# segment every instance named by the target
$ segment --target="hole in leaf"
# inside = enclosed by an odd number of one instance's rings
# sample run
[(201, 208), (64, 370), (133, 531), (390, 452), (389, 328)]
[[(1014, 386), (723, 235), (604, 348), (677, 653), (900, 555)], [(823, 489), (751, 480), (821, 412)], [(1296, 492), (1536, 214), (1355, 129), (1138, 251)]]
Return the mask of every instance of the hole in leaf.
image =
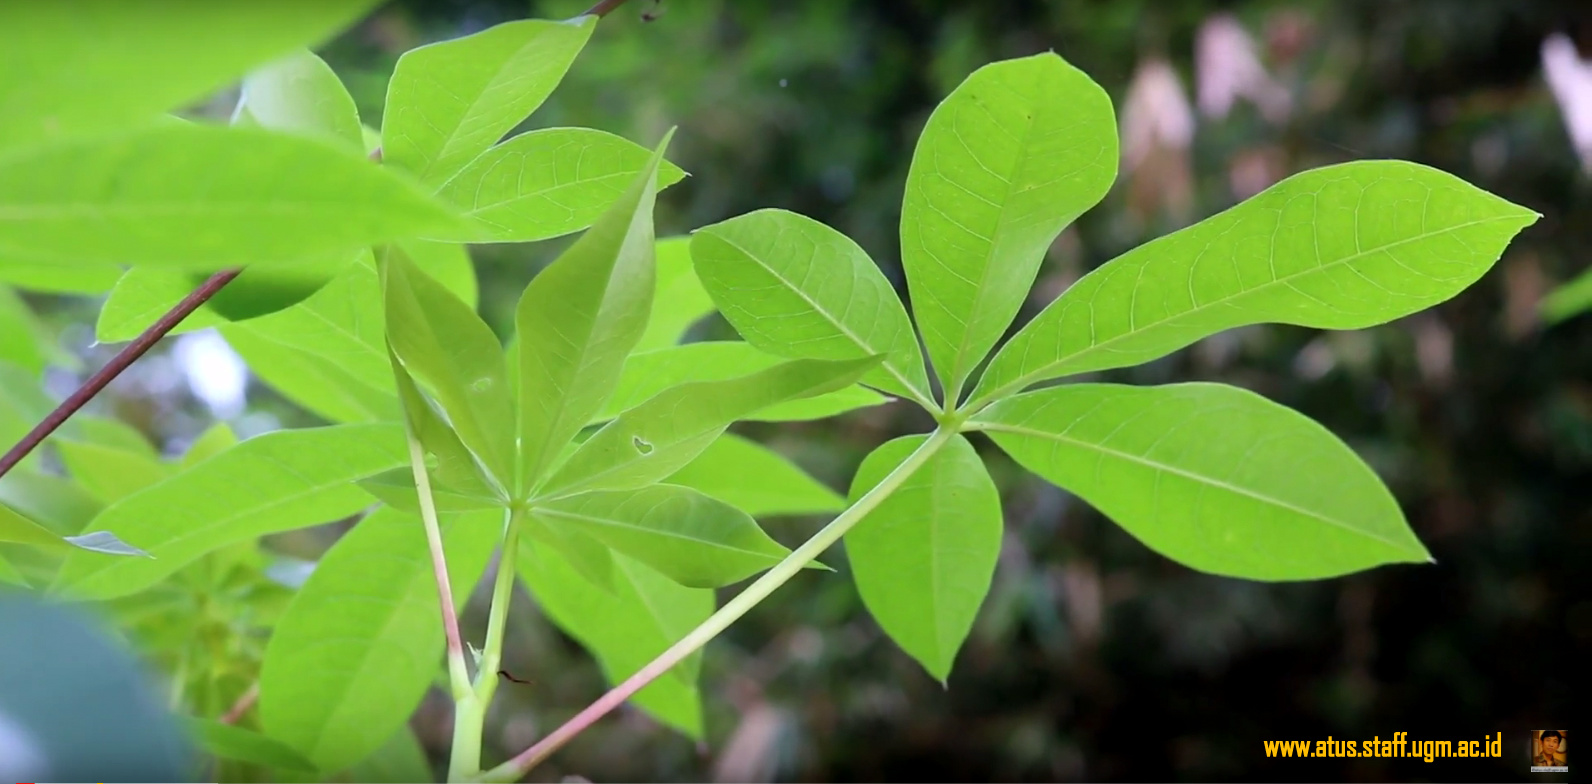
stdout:
[(633, 446), (640, 455), (648, 455), (652, 453), (654, 449), (653, 445), (639, 436), (632, 436), (632, 442)]

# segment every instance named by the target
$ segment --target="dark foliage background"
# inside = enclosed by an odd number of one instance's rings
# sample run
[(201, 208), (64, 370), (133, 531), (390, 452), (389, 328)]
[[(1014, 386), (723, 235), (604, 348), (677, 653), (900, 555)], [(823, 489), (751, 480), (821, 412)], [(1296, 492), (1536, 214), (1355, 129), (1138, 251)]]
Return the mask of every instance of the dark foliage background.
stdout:
[[(1242, 101), (1223, 118), (1148, 98), (1123, 132), (1185, 113), (1193, 137), (1154, 145), (1104, 202), (1065, 233), (1051, 251), (1023, 320), (1083, 273), (1137, 244), (1221, 210), (1267, 183), (1309, 167), (1358, 158), (1405, 158), (1441, 168), (1545, 214), (1476, 287), (1435, 311), (1357, 334), (1265, 326), (1219, 336), (1164, 360), (1100, 377), (1135, 384), (1215, 379), (1253, 389), (1321, 421), (1364, 455), (1391, 486), (1437, 565), (1390, 567), (1326, 583), (1258, 584), (1197, 574), (1150, 552), (1085, 504), (986, 451), (1002, 487), (1008, 532), (995, 587), (944, 691), (877, 630), (845, 575), (804, 574), (713, 644), (706, 661), (709, 737), (699, 746), (628, 710), (602, 723), (532, 775), (542, 781), (576, 773), (594, 780), (1526, 780), (1528, 730), (1571, 727), (1592, 640), (1592, 600), (1583, 576), (1592, 524), (1592, 315), (1547, 327), (1536, 313), (1541, 293), (1585, 269), (1592, 236), (1592, 188), (1541, 74), (1541, 41), (1554, 31), (1575, 35), (1592, 58), (1592, 6), (1570, 0), (1105, 0), (1086, 1), (812, 0), (805, 2), (636, 1), (606, 19), (561, 89), (527, 126), (592, 125), (649, 145), (679, 124), (670, 157), (694, 175), (660, 199), (660, 234), (675, 234), (763, 206), (796, 209), (852, 235), (900, 283), (895, 223), (911, 150), (929, 110), (970, 71), (988, 61), (1053, 49), (1100, 81), (1123, 113), (1134, 81), (1156, 62), (1170, 63), (1193, 103), (1197, 37), (1214, 14), (1229, 13), (1249, 34), (1289, 105), (1272, 117)], [(325, 53), (350, 84), (368, 124), (378, 125), (386, 78), (402, 50), (521, 16), (572, 17), (584, 4), (411, 0), (387, 6)], [(508, 685), (488, 739), (493, 760), (550, 730), (602, 691), (601, 673), (524, 600), (515, 605), (507, 664), (532, 686)], [(840, 489), (873, 446), (927, 423), (902, 406), (794, 427), (746, 427)], [(1503, 731), (1503, 760), (1266, 760), (1261, 740), (1388, 737), (1400, 730), (1417, 739), (1473, 739)], [(502, 328), (523, 285), (564, 243), (479, 250), (484, 313)], [(122, 386), (122, 413), (169, 433), (197, 426)], [(446, 704), (426, 704), (415, 723), (439, 761), (448, 741)], [(295, 425), (310, 422), (256, 385), (249, 408)], [(793, 544), (822, 520), (772, 521), (774, 534)]]

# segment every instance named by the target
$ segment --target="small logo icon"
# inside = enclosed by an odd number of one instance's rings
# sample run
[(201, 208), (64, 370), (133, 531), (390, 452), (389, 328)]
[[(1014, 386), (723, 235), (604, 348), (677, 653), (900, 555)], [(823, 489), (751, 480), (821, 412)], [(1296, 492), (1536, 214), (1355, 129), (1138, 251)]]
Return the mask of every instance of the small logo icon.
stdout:
[(1534, 730), (1532, 734), (1531, 753), (1531, 773), (1568, 772), (1567, 743), (1568, 730)]

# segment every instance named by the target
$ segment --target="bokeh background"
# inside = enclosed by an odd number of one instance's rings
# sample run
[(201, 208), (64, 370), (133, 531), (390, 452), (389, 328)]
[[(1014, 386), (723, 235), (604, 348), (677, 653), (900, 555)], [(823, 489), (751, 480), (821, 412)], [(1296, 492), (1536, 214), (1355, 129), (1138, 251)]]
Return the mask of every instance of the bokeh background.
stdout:
[[(1143, 367), (1097, 374), (1097, 379), (1142, 384), (1211, 379), (1250, 388), (1321, 421), (1363, 455), (1391, 487), (1437, 565), (1389, 567), (1325, 583), (1259, 584), (1198, 574), (1153, 554), (1080, 500), (1025, 473), (980, 441), (1003, 492), (1007, 532), (994, 588), (945, 690), (894, 647), (867, 616), (846, 574), (803, 574), (713, 644), (706, 659), (707, 739), (691, 741), (628, 709), (601, 723), (532, 775), (534, 781), (576, 775), (599, 781), (1526, 780), (1529, 730), (1571, 727), (1592, 655), (1592, 600), (1584, 574), (1592, 535), (1592, 317), (1545, 319), (1543, 295), (1592, 265), (1592, 5), (1580, 0), (805, 0), (801, 2), (634, 0), (604, 21), (561, 89), (525, 126), (584, 125), (650, 145), (678, 124), (670, 157), (694, 175), (660, 198), (660, 237), (771, 205), (798, 211), (850, 234), (902, 289), (895, 226), (912, 147), (933, 104), (982, 63), (1053, 49), (1099, 81), (1117, 105), (1124, 156), (1118, 187), (1053, 245), (1021, 322), (1093, 267), (1138, 244), (1222, 210), (1295, 171), (1359, 158), (1403, 158), (1442, 168), (1543, 214), (1478, 285), (1438, 309), (1357, 334), (1268, 326), (1231, 331)], [(161, 440), (186, 441), (218, 416), (247, 433), (316, 422), (229, 366), (223, 349), (199, 334), (171, 342), (114, 385), (107, 406)], [(367, 125), (378, 126), (387, 77), (403, 50), (525, 16), (572, 17), (587, 3), (408, 0), (389, 4), (322, 52), (353, 91)], [(505, 684), (488, 733), (489, 758), (518, 750), (602, 693), (602, 675), (581, 649), (542, 619), (523, 592), (512, 616), (506, 665), (532, 685)], [(842, 491), (869, 449), (929, 423), (902, 404), (805, 424), (739, 426)], [(1261, 740), (1389, 737), (1400, 730), (1417, 740), (1505, 735), (1503, 760), (1266, 760)], [(566, 242), (477, 249), (484, 315), (505, 330), (521, 288)], [(79, 298), (29, 298), (90, 368), (114, 348), (91, 346), (94, 303)], [(429, 698), (413, 723), (440, 765), (449, 739), (448, 705)], [(775, 536), (794, 545), (823, 520), (770, 520)], [(697, 327), (702, 337), (731, 337), (716, 318)], [(60, 370), (54, 383), (68, 391), (77, 377)]]

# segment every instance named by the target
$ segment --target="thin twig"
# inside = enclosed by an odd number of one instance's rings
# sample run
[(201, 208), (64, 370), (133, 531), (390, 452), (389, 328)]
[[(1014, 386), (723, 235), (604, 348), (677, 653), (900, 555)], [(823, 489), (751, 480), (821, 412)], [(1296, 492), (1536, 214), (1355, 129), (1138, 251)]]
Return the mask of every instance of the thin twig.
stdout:
[(88, 379), (0, 458), (0, 476), (4, 475), (28, 455), (50, 435), (189, 315), (212, 297), (239, 274), (240, 269), (229, 269), (214, 274), (119, 352), (103, 367)]
[(256, 679), (250, 686), (218, 721), (223, 724), (235, 724), (255, 705), (259, 697), (259, 683)]
[(583, 15), (591, 16), (604, 17), (623, 4), (628, 0), (602, 0), (583, 13)]

